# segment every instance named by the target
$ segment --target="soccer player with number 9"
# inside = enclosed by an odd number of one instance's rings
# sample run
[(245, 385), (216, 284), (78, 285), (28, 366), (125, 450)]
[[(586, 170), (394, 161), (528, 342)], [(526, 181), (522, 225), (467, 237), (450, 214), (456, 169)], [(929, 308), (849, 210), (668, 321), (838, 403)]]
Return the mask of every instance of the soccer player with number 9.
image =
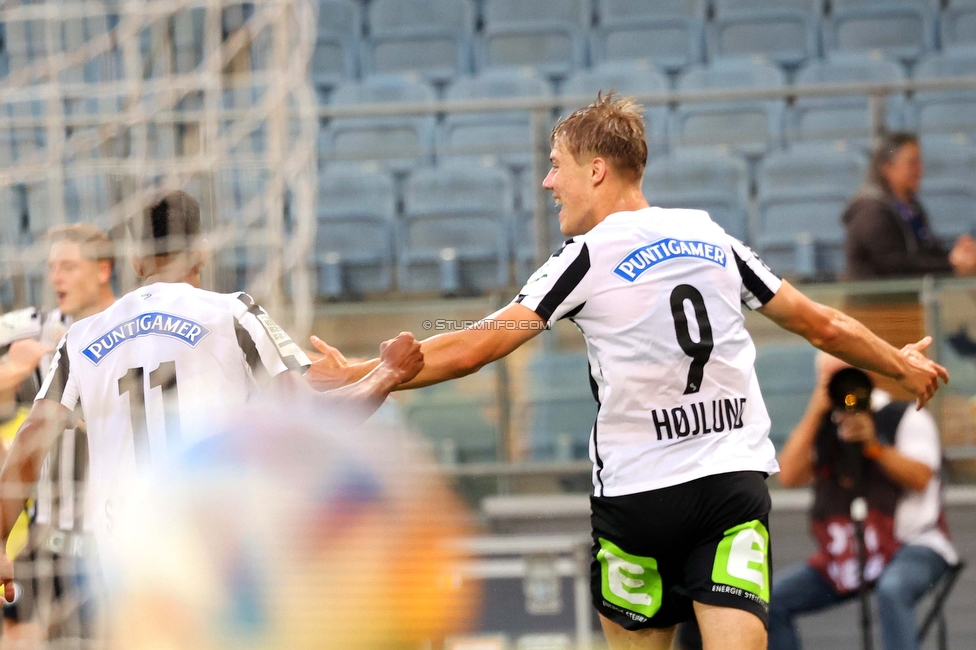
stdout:
[(640, 187), (647, 155), (641, 106), (610, 94), (564, 119), (551, 133), (551, 170), (542, 183), (560, 206), (560, 231), (570, 239), (530, 278), (512, 303), (470, 329), (434, 336), (422, 342), (425, 369), (400, 388), (420, 387), (469, 374), (514, 350), (559, 319), (569, 319), (581, 330), (587, 343), (591, 387), (599, 408), (589, 443), (593, 470), (592, 522), (593, 526), (592, 595), (611, 648), (670, 648), (676, 624), (697, 617), (706, 650), (765, 649), (769, 596), (769, 494), (763, 479), (778, 470), (766, 411), (754, 370), (755, 347), (745, 327), (742, 306), (755, 310), (826, 351), (853, 364), (893, 377), (924, 404), (948, 374), (922, 354), (928, 339), (898, 351), (840, 312), (813, 302), (777, 276), (746, 246), (723, 231), (703, 210), (651, 208)]

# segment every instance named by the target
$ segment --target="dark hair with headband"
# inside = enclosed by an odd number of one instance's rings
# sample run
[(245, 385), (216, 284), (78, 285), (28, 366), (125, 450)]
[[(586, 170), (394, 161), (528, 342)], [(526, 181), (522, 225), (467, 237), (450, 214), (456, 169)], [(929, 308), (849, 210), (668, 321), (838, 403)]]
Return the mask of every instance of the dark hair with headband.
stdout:
[(918, 145), (919, 141), (917, 136), (913, 133), (901, 131), (896, 131), (885, 134), (879, 143), (873, 149), (866, 180), (867, 184), (881, 189), (887, 194), (891, 194), (891, 189), (883, 173), (883, 167), (891, 163), (904, 146), (912, 144)]

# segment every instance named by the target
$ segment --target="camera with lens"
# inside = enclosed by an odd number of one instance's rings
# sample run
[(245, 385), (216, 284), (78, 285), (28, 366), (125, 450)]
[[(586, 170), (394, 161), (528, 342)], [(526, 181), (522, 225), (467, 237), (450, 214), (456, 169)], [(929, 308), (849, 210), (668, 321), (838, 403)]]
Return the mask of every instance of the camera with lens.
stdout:
[(871, 395), (873, 388), (873, 382), (865, 372), (859, 369), (851, 367), (838, 371), (831, 379), (827, 388), (833, 410), (852, 413), (869, 411), (871, 404)]

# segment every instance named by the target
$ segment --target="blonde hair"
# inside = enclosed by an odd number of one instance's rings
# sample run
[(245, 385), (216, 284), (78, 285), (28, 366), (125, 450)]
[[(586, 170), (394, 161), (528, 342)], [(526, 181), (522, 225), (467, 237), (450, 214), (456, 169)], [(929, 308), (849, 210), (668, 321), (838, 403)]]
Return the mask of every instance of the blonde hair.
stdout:
[(558, 140), (578, 163), (585, 156), (603, 157), (620, 174), (631, 180), (638, 181), (642, 178), (648, 155), (643, 117), (643, 107), (627, 97), (618, 97), (612, 89), (605, 96), (600, 91), (595, 102), (574, 112), (555, 126), (550, 137), (550, 144), (554, 146)]
[(76, 223), (72, 224), (55, 226), (47, 232), (47, 239), (52, 244), (62, 242), (70, 242), (78, 244), (82, 257), (92, 261), (109, 261), (114, 268), (115, 256), (114, 244), (110, 236), (95, 225), (87, 223)]

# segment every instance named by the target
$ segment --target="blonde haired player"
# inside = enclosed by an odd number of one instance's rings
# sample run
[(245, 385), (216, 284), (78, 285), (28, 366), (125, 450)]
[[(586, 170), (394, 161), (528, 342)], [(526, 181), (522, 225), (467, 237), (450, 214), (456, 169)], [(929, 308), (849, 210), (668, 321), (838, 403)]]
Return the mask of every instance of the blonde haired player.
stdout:
[[(200, 289), (200, 272), (208, 257), (201, 235), (199, 202), (185, 192), (175, 191), (156, 198), (133, 223), (133, 235), (143, 251), (132, 262), (146, 284), (122, 297), (105, 311), (74, 323), (60, 342), (51, 369), (24, 424), (19, 431), (0, 474), (0, 537), (5, 541), (37, 478), (42, 459), (54, 436), (64, 429), (79, 402), (87, 425), (90, 460), (90, 479), (86, 519), (94, 534), (103, 560), (112, 553), (112, 531), (131, 486), (165, 465), (174, 453), (205, 438), (221, 418), (232, 415), (257, 395), (273, 390), (292, 392), (307, 389), (302, 375), (310, 366), (309, 360), (263, 309), (244, 293), (222, 295)], [(317, 396), (328, 403), (355, 407), (367, 414), (379, 406), (393, 387), (417, 374), (424, 361), (417, 342), (407, 333), (382, 345), (380, 363), (357, 383)], [(12, 565), (5, 555), (0, 560), (0, 575), (8, 601), (12, 596)]]
[[(574, 321), (586, 338), (592, 390), (600, 408), (590, 437), (590, 456), (594, 464), (592, 594), (611, 648), (670, 648), (677, 623), (697, 617), (706, 650), (765, 649), (769, 593), (768, 492), (763, 478), (777, 470), (774, 449), (768, 438), (770, 424), (754, 372), (755, 347), (744, 326), (743, 304), (824, 350), (854, 364), (896, 379), (923, 404), (933, 395), (946, 371), (921, 355), (929, 338), (899, 351), (844, 314), (812, 301), (770, 271), (746, 246), (727, 234), (701, 210), (652, 208), (641, 192), (641, 181), (647, 156), (641, 107), (632, 101), (609, 94), (566, 118), (551, 133), (551, 168), (543, 183), (560, 206), (559, 228), (569, 239), (528, 281), (512, 303), (472, 328), (423, 340), (425, 368), (401, 389), (423, 386), (467, 375), (513, 351), (559, 318)], [(347, 380), (355, 380), (370, 365), (348, 369)]]

